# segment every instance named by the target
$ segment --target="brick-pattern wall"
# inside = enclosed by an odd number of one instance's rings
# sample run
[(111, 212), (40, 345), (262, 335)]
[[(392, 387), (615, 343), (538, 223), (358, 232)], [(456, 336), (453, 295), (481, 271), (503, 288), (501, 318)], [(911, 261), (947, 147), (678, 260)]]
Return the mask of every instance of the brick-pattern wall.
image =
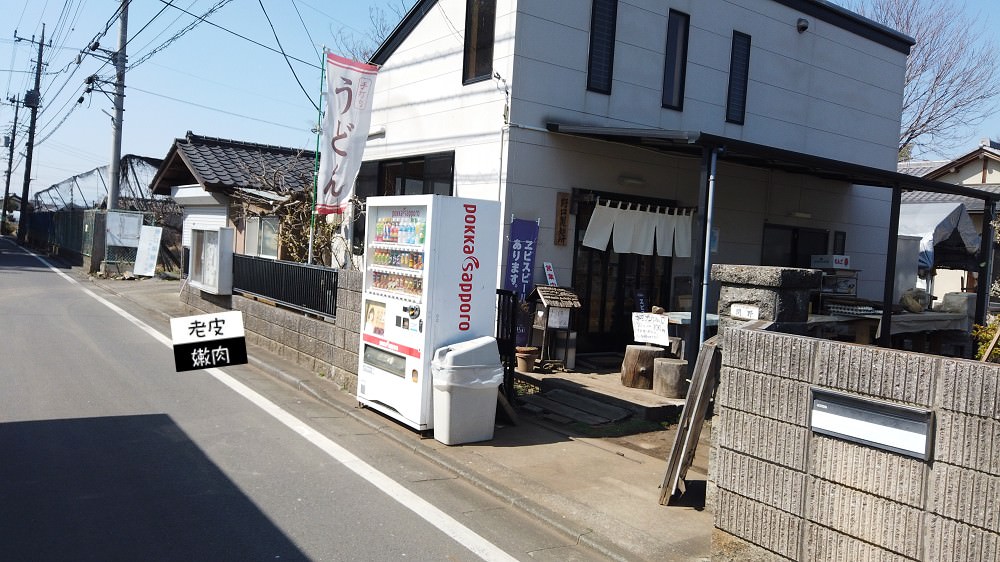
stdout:
[(242, 311), (248, 344), (266, 349), (316, 375), (327, 376), (342, 389), (352, 393), (356, 391), (361, 305), (362, 273), (355, 271), (339, 271), (338, 276), (338, 287), (336, 319), (332, 322), (238, 295), (228, 296), (212, 295), (186, 285), (181, 293), (181, 301), (196, 313), (209, 313), (230, 310)]
[[(716, 400), (709, 496), (716, 513), (713, 560), (890, 561), (903, 560), (1000, 562), (1000, 365), (912, 353), (750, 329), (729, 329), (725, 330), (721, 378)], [(932, 461), (926, 461), (814, 433), (809, 429), (810, 387), (826, 389), (931, 410), (935, 418)]]

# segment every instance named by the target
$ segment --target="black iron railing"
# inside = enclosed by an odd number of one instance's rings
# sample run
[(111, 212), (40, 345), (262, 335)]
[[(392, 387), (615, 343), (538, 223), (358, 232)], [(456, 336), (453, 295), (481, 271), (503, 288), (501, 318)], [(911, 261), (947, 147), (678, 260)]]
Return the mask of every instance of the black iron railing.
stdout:
[(234, 291), (261, 297), (291, 308), (332, 318), (336, 316), (338, 271), (324, 267), (237, 254), (233, 255), (233, 285)]
[(511, 291), (497, 288), (496, 295), (496, 303), (497, 309), (495, 335), (497, 342), (502, 364), (504, 368), (504, 378), (500, 389), (512, 404), (515, 397), (513, 385), (515, 359), (517, 296)]

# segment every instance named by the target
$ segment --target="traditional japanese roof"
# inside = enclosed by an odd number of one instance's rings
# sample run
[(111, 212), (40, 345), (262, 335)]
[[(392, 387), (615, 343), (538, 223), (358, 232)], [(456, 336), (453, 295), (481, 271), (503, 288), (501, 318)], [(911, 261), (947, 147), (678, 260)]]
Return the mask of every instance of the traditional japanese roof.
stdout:
[(987, 159), (1000, 162), (1000, 149), (995, 148), (992, 143), (989, 145), (982, 145), (966, 154), (952, 160), (944, 162), (936, 168), (927, 172), (923, 177), (930, 179), (936, 179), (949, 173), (956, 169), (960, 168), (973, 161), (981, 159)]
[[(901, 198), (901, 203), (928, 203), (951, 202), (962, 203), (971, 214), (983, 213), (984, 209), (984, 201), (983, 199), (943, 193), (938, 193), (919, 191), (911, 191), (902, 193)], [(969, 187), (973, 187), (982, 191), (995, 194), (1000, 194), (1000, 184), (977, 184)]]
[(569, 289), (554, 286), (538, 285), (527, 298), (529, 302), (540, 299), (544, 305), (548, 307), (571, 308), (579, 308), (582, 306), (577, 295)]
[(188, 131), (185, 137), (176, 139), (151, 184), (153, 194), (169, 194), (172, 186), (199, 184), (208, 192), (220, 192), (230, 194), (240, 191), (245, 193), (298, 191), (312, 187), (315, 158), (315, 152), (286, 147), (246, 142), (196, 135)]
[(937, 169), (951, 162), (947, 160), (935, 160), (931, 161), (902, 161), (897, 164), (897, 172), (918, 177), (923, 177), (928, 173)]

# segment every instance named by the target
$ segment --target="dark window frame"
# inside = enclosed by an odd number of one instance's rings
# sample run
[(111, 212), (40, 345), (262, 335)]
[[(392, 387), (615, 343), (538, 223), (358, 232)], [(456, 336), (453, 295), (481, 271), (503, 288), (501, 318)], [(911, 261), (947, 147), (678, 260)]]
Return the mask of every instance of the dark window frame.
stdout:
[[(493, 58), (495, 39), (496, 0), (466, 0), (466, 14), (463, 62), (463, 86), (487, 80), (493, 76)], [(487, 71), (482, 69), (488, 65)]]
[[(767, 266), (811, 268), (811, 255), (829, 253), (829, 237), (831, 232), (827, 229), (787, 225), (767, 222), (763, 227), (761, 243), (761, 265)], [(773, 237), (780, 233), (787, 233), (788, 246), (782, 249), (787, 250), (787, 259), (780, 261), (768, 259), (769, 254), (774, 253), (769, 251), (768, 240), (774, 241)], [(811, 244), (818, 241), (820, 243), (810, 251)]]
[(726, 122), (743, 125), (745, 121), (747, 95), (749, 79), (749, 69), (751, 49), (751, 36), (747, 34), (734, 30), (732, 41), (729, 80), (727, 92)]
[[(670, 9), (668, 15), (662, 98), (662, 107), (679, 111), (683, 111), (686, 83), (686, 72), (690, 25), (690, 15), (676, 10)], [(684, 36), (678, 37), (678, 33)]]
[[(587, 89), (598, 93), (611, 94), (613, 79), (614, 55), (616, 39), (617, 16), (618, 0), (593, 0), (592, 5), (589, 55), (588, 60), (588, 72)], [(600, 10), (610, 10), (609, 19), (600, 18)], [(601, 23), (609, 22), (609, 27), (598, 27)], [(602, 72), (606, 67), (606, 73)]]
[[(453, 196), (455, 192), (455, 151), (447, 151), (418, 155), (410, 157), (368, 161), (363, 162), (356, 181), (355, 194), (362, 204), (371, 196), (398, 195), (402, 193), (388, 193), (387, 184), (389, 177), (386, 168), (400, 166), (400, 173), (394, 177), (402, 179), (404, 188), (408, 180), (418, 181), (422, 182), (421, 194), (439, 194)], [(352, 242), (355, 255), (364, 254), (364, 221), (358, 221), (354, 223)], [(427, 175), (427, 169), (435, 167), (427, 165), (428, 160), (448, 161), (448, 173)], [(447, 194), (435, 191), (435, 180), (447, 179)], [(353, 216), (361, 216), (362, 209), (355, 207)], [(423, 176), (417, 177), (417, 169)]]

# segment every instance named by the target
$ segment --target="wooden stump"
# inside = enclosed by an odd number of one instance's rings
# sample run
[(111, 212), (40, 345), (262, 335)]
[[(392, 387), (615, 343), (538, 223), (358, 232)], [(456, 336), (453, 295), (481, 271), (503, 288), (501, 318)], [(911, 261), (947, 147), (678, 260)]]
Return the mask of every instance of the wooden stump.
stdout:
[(630, 388), (653, 389), (653, 368), (655, 359), (662, 356), (666, 353), (662, 348), (650, 345), (627, 345), (621, 372), (621, 380), (623, 385)]
[(669, 398), (685, 398), (687, 390), (687, 361), (682, 359), (666, 358), (655, 358), (653, 372), (653, 393)]

